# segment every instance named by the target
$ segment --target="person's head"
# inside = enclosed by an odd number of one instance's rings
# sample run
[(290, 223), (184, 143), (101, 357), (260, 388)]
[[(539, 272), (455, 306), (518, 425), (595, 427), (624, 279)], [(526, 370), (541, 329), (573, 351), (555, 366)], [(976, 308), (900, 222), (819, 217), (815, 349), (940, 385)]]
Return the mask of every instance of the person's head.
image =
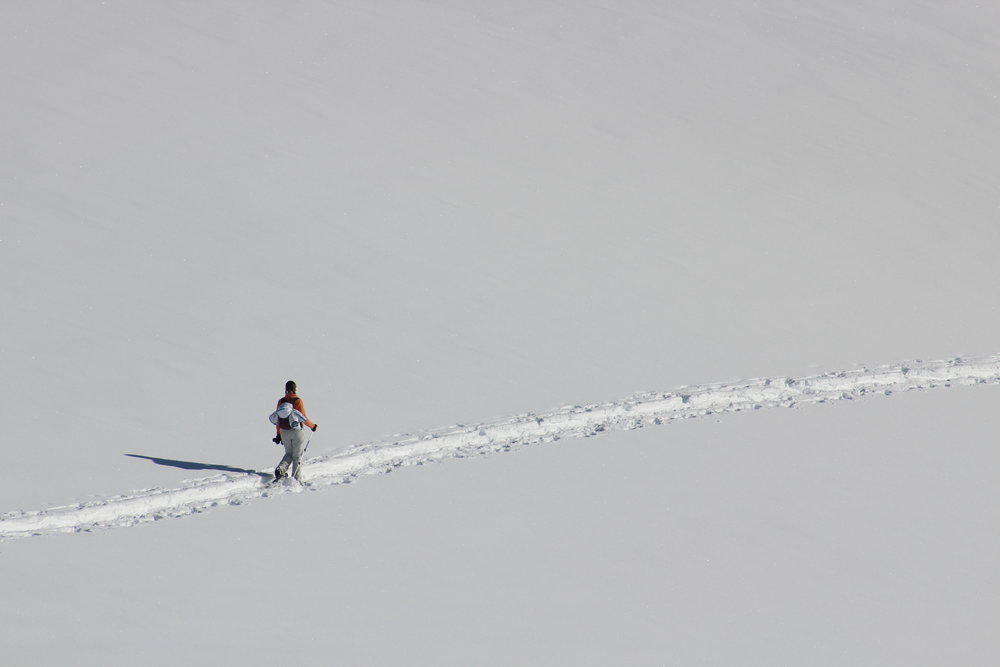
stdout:
[(293, 394), (297, 392), (297, 386), (295, 382), (290, 380), (285, 383), (285, 389), (286, 393)]

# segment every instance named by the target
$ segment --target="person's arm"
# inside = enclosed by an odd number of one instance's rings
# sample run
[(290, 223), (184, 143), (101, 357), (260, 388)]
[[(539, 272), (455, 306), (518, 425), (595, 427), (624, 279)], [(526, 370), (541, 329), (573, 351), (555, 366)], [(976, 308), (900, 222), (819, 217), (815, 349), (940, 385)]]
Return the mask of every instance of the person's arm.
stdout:
[(315, 432), (317, 428), (317, 424), (310, 421), (305, 410), (303, 400), (299, 398), (295, 407), (295, 409), (301, 413), (304, 418), (304, 422), (308, 428)]

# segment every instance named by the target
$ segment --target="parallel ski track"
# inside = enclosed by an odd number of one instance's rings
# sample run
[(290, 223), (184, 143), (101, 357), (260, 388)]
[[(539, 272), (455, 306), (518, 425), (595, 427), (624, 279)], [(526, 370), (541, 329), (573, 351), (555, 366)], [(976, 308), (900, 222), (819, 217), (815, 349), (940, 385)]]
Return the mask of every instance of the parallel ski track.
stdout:
[(645, 393), (621, 400), (592, 405), (565, 407), (538, 414), (531, 413), (473, 426), (456, 426), (354, 447), (341, 453), (310, 459), (304, 467), (304, 486), (267, 485), (265, 474), (226, 473), (187, 481), (177, 488), (141, 490), (66, 506), (33, 511), (10, 512), (0, 516), (0, 540), (14, 538), (128, 526), (206, 511), (219, 506), (234, 505), (278, 494), (316, 489), (349, 482), (361, 475), (384, 473), (395, 468), (451, 458), (485, 455), (527, 445), (575, 437), (586, 437), (612, 430), (628, 430), (721, 413), (812, 404), (952, 386), (1000, 383), (1000, 354), (985, 358), (962, 358), (859, 369), (798, 378), (775, 377), (729, 383), (684, 387), (665, 393)]

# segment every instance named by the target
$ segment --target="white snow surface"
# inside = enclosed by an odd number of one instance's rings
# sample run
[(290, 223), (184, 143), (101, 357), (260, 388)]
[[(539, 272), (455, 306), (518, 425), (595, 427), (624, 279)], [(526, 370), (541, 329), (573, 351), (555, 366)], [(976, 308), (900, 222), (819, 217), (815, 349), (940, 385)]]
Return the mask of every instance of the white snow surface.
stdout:
[[(1000, 660), (997, 403), (1000, 262), (1000, 4), (977, 2), (723, 0), (319, 2), (12, 1), (0, 3), (0, 396), (7, 467), (0, 490), (0, 656), (9, 665), (349, 664), (354, 665), (996, 665)], [(268, 420), (286, 379), (297, 379), (310, 418), (318, 423), (302, 485), (263, 486), (279, 455)]]
[[(0, 539), (124, 526), (204, 511), (222, 505), (239, 505), (251, 499), (352, 481), (359, 475), (391, 471), (395, 467), (418, 465), (442, 459), (509, 451), (514, 447), (553, 441), (568, 437), (588, 437), (610, 430), (631, 430), (681, 419), (754, 409), (788, 407), (913, 390), (1000, 382), (1000, 357), (978, 360), (956, 359), (944, 362), (908, 364), (874, 369), (862, 369), (803, 378), (771, 378), (739, 383), (683, 388), (675, 392), (646, 394), (604, 404), (571, 407), (470, 426), (461, 425), (386, 442), (358, 446), (341, 453), (309, 459), (304, 479), (276, 482), (267, 471), (238, 471), (186, 481), (180, 488), (148, 489), (70, 506), (0, 515)], [(152, 458), (157, 464), (182, 466), (183, 462)]]

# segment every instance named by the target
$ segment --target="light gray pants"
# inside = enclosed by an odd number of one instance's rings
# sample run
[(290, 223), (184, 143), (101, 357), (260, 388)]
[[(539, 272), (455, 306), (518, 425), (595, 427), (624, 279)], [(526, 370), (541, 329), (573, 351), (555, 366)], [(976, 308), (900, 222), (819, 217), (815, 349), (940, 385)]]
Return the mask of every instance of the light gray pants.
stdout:
[(284, 447), (285, 453), (277, 467), (286, 473), (291, 465), (292, 470), (291, 476), (295, 479), (301, 482), (301, 458), (305, 451), (309, 443), (311, 432), (308, 428), (304, 427), (300, 430), (281, 430), (281, 442)]

